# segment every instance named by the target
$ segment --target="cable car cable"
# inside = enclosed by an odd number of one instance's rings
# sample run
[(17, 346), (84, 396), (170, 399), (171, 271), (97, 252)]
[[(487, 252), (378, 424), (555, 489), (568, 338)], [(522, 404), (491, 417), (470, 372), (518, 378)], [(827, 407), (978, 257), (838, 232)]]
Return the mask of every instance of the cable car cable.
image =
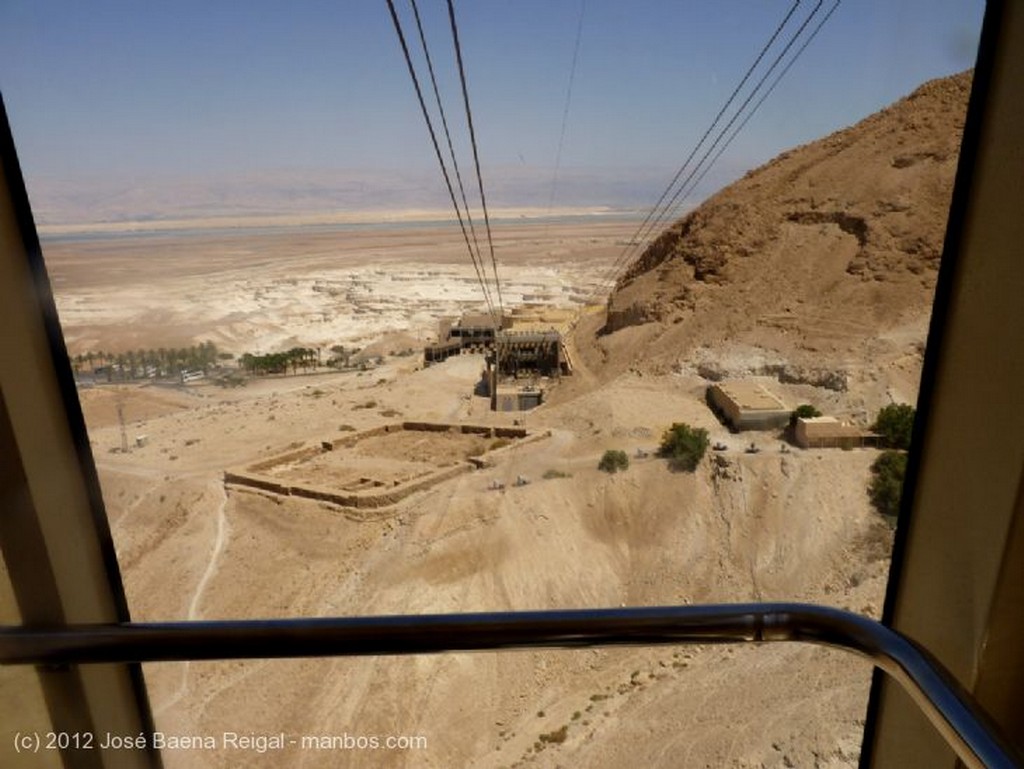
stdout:
[(577, 65), (584, 19), (586, 0), (581, 0), (575, 40), (570, 68), (567, 90), (555, 160), (553, 177), (548, 201), (547, 214), (549, 218), (553, 209), (564, 143), (573, 87)]
[(468, 93), (465, 71), (454, 8), (453, 0), (447, 0), (448, 11), (459, 74), (473, 154), (488, 242), (499, 308), (502, 316), (504, 315), (502, 294), (498, 277), (492, 234), (480, 167), (478, 150)]
[(468, 249), (480, 282), (490, 314), (494, 317), (494, 309), (487, 290), (484, 278), (474, 256), (468, 233), (455, 197), (451, 181), (444, 161), (415, 70), (401, 25), (393, 0), (386, 0), (403, 53), (430, 136), (452, 204), (455, 209), (464, 240)]
[[(477, 259), (482, 267), (483, 262), (479, 243), (463, 183), (442, 101), (440, 97), (439, 90), (429, 50), (418, 9), (417, 0), (409, 0), (413, 13), (427, 66), (449, 153), (457, 184), (475, 249)], [(489, 294), (489, 290), (485, 288), (485, 292)], [(492, 305), (493, 301), (487, 302)]]
[(694, 147), (628, 242), (623, 251), (603, 277), (599, 284), (603, 285), (615, 276), (621, 269), (621, 264), (630, 258), (649, 235), (652, 228), (649, 226), (653, 218), (681, 177), (686, 169), (751, 76), (798, 8), (803, 0), (796, 0), (793, 4), (731, 94), (703, 135)]
[(754, 98), (805, 29), (820, 9), (825, 0), (818, 0), (815, 7), (778, 55), (740, 107), (730, 120), (722, 129), (711, 146), (707, 149), (699, 162), (691, 171), (681, 186), (676, 191), (655, 223), (655, 227), (659, 226), (667, 220), (671, 211), (676, 210), (677, 200), (681, 204), (685, 199), (681, 194), (718, 146), (729, 130)]

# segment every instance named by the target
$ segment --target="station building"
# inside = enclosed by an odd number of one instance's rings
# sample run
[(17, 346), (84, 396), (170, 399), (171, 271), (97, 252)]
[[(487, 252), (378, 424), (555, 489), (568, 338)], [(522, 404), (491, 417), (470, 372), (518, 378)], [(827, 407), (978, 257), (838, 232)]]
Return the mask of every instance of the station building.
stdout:
[(784, 427), (789, 423), (792, 411), (779, 397), (770, 391), (761, 383), (743, 380), (719, 383), (709, 386), (706, 393), (706, 399), (709, 406), (733, 431), (756, 430), (769, 430)]
[[(499, 319), (487, 314), (465, 314), (459, 320), (445, 319), (439, 322), (438, 342), (424, 347), (424, 364), (430, 365), (460, 354), (484, 353), (486, 369), (483, 373), (483, 394), (489, 395), (492, 411), (522, 411), (534, 408), (543, 403), (546, 382), (572, 373), (572, 364), (561, 333), (550, 319), (534, 314), (514, 317), (507, 315)], [(566, 310), (558, 319), (569, 317)]]
[(424, 349), (424, 365), (441, 362), (455, 355), (466, 353), (481, 353), (493, 347), (496, 336), (502, 328), (507, 328), (511, 320), (503, 317), (499, 318), (486, 314), (467, 314), (456, 320), (449, 318), (443, 319), (439, 322), (437, 343), (428, 345)]
[(808, 417), (797, 418), (794, 428), (794, 439), (797, 445), (803, 448), (848, 448), (878, 445), (881, 437), (856, 425), (847, 424), (831, 416)]

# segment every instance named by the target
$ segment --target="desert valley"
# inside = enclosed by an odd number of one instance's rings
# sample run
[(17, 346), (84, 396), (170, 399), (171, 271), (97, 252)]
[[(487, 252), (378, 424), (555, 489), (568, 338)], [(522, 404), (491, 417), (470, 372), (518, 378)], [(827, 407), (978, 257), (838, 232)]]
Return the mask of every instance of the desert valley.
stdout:
[[(764, 385), (791, 408), (803, 403), (866, 430), (887, 403), (914, 403), (970, 80), (968, 73), (933, 82), (855, 126), (789, 152), (750, 173), (671, 226), (623, 274), (609, 295), (602, 280), (637, 227), (635, 218), (606, 215), (504, 219), (494, 227), (506, 307), (562, 331), (573, 373), (545, 382), (544, 403), (529, 411), (494, 411), (479, 390), (485, 355), (469, 352), (426, 367), (422, 347), (437, 340), (440, 319), (481, 311), (476, 283), (457, 228), (436, 223), (217, 229), (44, 238), (44, 251), (70, 356), (213, 344), (225, 355), (217, 372), (191, 382), (120, 381), (87, 371), (79, 391), (133, 619), (158, 620), (335, 616), (790, 600), (833, 605), (877, 618), (881, 610), (893, 531), (869, 503), (867, 488), (877, 448), (796, 448), (771, 429), (732, 434), (705, 402), (708, 385), (737, 380)], [(420, 740), (400, 749), (335, 751), (287, 744), (275, 750), (164, 750), (167, 767), (528, 766), (848, 767), (857, 764), (871, 668), (861, 660), (817, 647), (718, 646), (340, 659), (149, 664), (144, 671), (158, 729), (167, 734), (403, 736)], [(356, 490), (445, 473), (395, 499), (360, 507), (231, 482), (226, 473), (253, 467), (277, 482)], [(351, 365), (253, 376), (237, 367), (241, 355), (336, 346), (352, 350)], [(704, 429), (715, 445), (693, 472), (675, 472), (655, 452), (673, 422)], [(625, 451), (630, 466), (617, 474), (597, 469), (607, 450)], [(423, 423), (454, 426), (455, 433), (411, 429)]]

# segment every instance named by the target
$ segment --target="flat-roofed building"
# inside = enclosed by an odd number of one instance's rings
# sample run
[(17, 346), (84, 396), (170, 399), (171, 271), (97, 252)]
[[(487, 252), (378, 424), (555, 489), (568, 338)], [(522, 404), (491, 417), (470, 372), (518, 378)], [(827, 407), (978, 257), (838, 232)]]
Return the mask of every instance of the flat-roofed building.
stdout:
[(797, 419), (794, 429), (794, 441), (802, 448), (849, 448), (877, 444), (880, 436), (855, 425), (848, 424), (830, 416), (821, 416), (817, 417), (801, 417)]
[(498, 385), (492, 409), (498, 411), (526, 411), (535, 408), (543, 403), (544, 394), (543, 390), (535, 387), (524, 387), (504, 385)]
[(493, 361), (499, 377), (507, 377), (518, 378), (522, 372), (533, 375), (557, 377), (570, 372), (564, 352), (563, 336), (556, 330), (536, 331), (502, 331), (496, 335), (494, 347), (488, 359), (488, 365)]
[(424, 361), (425, 365), (444, 361), (448, 358), (463, 353), (481, 353), (493, 347), (496, 334), (509, 323), (509, 318), (499, 318), (486, 314), (465, 314), (456, 321), (450, 318), (442, 318), (438, 324), (438, 343), (426, 345), (424, 349)]
[(476, 342), (492, 342), (496, 333), (504, 324), (503, 319), (497, 319), (493, 316), (486, 314), (467, 314), (460, 318), (457, 324), (453, 326), (449, 325), (449, 337)]
[(751, 430), (768, 430), (783, 427), (789, 423), (792, 410), (777, 396), (760, 383), (751, 381), (731, 381), (719, 383), (709, 386), (706, 395), (708, 404), (717, 415), (731, 428), (736, 431)]

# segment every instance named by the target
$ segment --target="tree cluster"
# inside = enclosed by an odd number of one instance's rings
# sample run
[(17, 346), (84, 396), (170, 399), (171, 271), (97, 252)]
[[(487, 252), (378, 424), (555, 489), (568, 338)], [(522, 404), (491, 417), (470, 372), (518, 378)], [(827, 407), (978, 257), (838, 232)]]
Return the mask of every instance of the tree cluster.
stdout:
[(345, 368), (349, 367), (351, 358), (358, 350), (357, 348), (347, 348), (343, 345), (333, 345), (330, 349), (332, 355), (327, 361), (325, 365), (336, 368)]
[(808, 404), (802, 404), (793, 411), (790, 420), (790, 427), (795, 427), (798, 418), (812, 418), (822, 416), (822, 412), (812, 405)]
[(882, 436), (887, 447), (894, 449), (908, 450), (910, 445), (916, 411), (912, 405), (900, 403), (887, 405), (881, 409), (872, 428), (877, 433)]
[(277, 374), (286, 374), (290, 365), (293, 373), (297, 373), (300, 367), (305, 371), (316, 368), (320, 363), (320, 351), (314, 348), (294, 347), (287, 351), (258, 355), (246, 353), (239, 357), (239, 362), (247, 372), (254, 375)]
[(196, 345), (179, 348), (154, 348), (131, 350), (123, 352), (91, 351), (75, 355), (71, 362), (75, 373), (87, 372), (106, 375), (108, 381), (127, 381), (178, 376), (185, 371), (206, 371), (222, 357), (212, 341), (206, 341)]
[(907, 454), (901, 451), (887, 450), (878, 456), (871, 467), (872, 476), (869, 486), (869, 497), (877, 511), (888, 518), (893, 519), (898, 515), (902, 493), (907, 462)]

